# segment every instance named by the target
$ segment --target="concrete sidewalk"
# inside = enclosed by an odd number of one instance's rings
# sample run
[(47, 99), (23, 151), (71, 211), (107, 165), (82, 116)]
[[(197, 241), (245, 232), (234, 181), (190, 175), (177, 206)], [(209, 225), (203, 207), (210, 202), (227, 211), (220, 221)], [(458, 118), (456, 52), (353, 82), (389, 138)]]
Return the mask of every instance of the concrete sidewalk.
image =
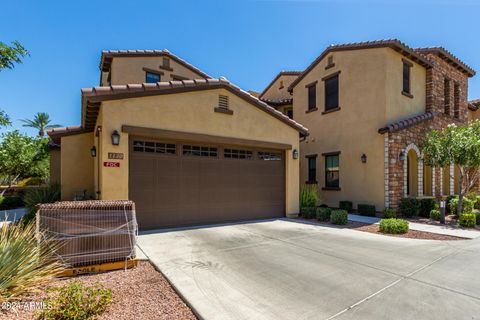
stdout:
[[(422, 231), (432, 233), (453, 236), (460, 237), (464, 238), (473, 239), (480, 237), (480, 231), (471, 230), (456, 228), (446, 225), (430, 225), (419, 223), (409, 222), (409, 229), (418, 231)], [(362, 216), (353, 214), (348, 214), (348, 220), (352, 221), (365, 223), (370, 224), (378, 224), (381, 218), (373, 217)]]
[(199, 315), (200, 319), (213, 320), (280, 320), (353, 319), (357, 320), (388, 319), (394, 320), (413, 319), (431, 320), (470, 319), (480, 319), (480, 283), (476, 278), (480, 271), (480, 240), (437, 241), (391, 237), (343, 228), (335, 228), (294, 220), (282, 219), (278, 220), (144, 232), (139, 235), (138, 244), (150, 260), (168, 279)]

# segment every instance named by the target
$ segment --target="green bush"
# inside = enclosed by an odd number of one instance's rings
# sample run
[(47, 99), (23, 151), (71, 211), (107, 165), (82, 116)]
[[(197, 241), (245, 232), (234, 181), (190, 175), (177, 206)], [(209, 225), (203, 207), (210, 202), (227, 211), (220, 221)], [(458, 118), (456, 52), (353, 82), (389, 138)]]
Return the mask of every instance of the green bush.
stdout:
[(29, 177), (22, 180), (17, 183), (17, 186), (21, 187), (26, 186), (37, 186), (41, 185), (45, 183), (45, 180), (41, 177)]
[(394, 210), (390, 208), (384, 208), (383, 213), (383, 217), (386, 219), (392, 218), (396, 218), (396, 214), (395, 210)]
[(476, 217), (476, 224), (479, 225), (480, 225), (480, 211), (477, 211), (474, 213)]
[(316, 212), (317, 208), (315, 207), (302, 207), (300, 211), (302, 217), (306, 219), (311, 219), (316, 218)]
[(376, 212), (376, 209), (374, 205), (366, 204), (358, 204), (357, 206), (357, 210), (360, 215), (367, 216), (375, 216)]
[(0, 210), (6, 210), (18, 208), (24, 206), (24, 203), (21, 197), (14, 196), (6, 197), (0, 196)]
[(429, 217), (431, 211), (435, 209), (437, 209), (437, 203), (435, 199), (431, 198), (425, 198), (419, 200), (419, 215), (423, 217)]
[(447, 214), (451, 214), (452, 213), (451, 210), (450, 204), (451, 200), (456, 198), (456, 196), (452, 195), (451, 195), (446, 198), (446, 212)]
[(348, 212), (345, 210), (332, 210), (330, 216), (330, 221), (332, 224), (341, 225), (346, 225), (348, 222)]
[(3, 302), (15, 299), (24, 294), (39, 288), (51, 282), (57, 273), (62, 270), (62, 266), (56, 259), (55, 251), (59, 249), (59, 243), (51, 242), (49, 237), (43, 235), (37, 238), (35, 223), (30, 223), (24, 226), (14, 223), (9, 223), (0, 220), (0, 302)]
[[(465, 197), (463, 199), (463, 204), (462, 213), (470, 213), (473, 211), (474, 207), (474, 201)], [(454, 198), (452, 198), (449, 204), (450, 208), (450, 212), (455, 215), (458, 215), (457, 211), (459, 200), (458, 196)]]
[(474, 202), (474, 209), (479, 210), (480, 210), (480, 196), (478, 195), (476, 195), (474, 199), (470, 199)]
[(464, 213), (459, 216), (459, 225), (463, 227), (470, 228), (471, 228), (475, 227), (476, 223), (476, 215), (473, 213)]
[(316, 207), (318, 201), (318, 197), (319, 193), (318, 186), (315, 184), (306, 184), (301, 186), (300, 191), (300, 207)]
[(441, 214), (439, 210), (435, 209), (434, 209), (430, 211), (429, 218), (432, 220), (439, 221), (441, 216)]
[(399, 205), (399, 209), (402, 216), (407, 217), (412, 217), (418, 215), (418, 211), (419, 207), (417, 199), (413, 198), (402, 198)]
[(60, 184), (53, 184), (46, 187), (41, 187), (28, 190), (25, 195), (24, 199), (25, 205), (27, 209), (27, 212), (22, 218), (25, 224), (34, 219), (37, 209), (37, 205), (43, 203), (52, 203), (60, 200), (61, 193)]
[(344, 200), (346, 201), (339, 201), (339, 209), (342, 210), (346, 210), (347, 212), (351, 212), (353, 208), (353, 203), (350, 201)]
[(391, 219), (384, 219), (380, 220), (380, 231), (384, 233), (396, 234), (400, 234), (408, 232), (409, 226), (409, 225), (408, 221), (401, 219), (393, 218), (389, 218)]
[(316, 212), (316, 216), (317, 220), (322, 221), (329, 221), (330, 219), (331, 211), (333, 211), (329, 208), (322, 207), (318, 207)]
[(59, 319), (66, 320), (88, 320), (93, 319), (106, 311), (112, 300), (112, 291), (109, 289), (105, 289), (102, 285), (98, 284), (91, 286), (86, 286), (80, 282), (73, 282), (62, 287), (51, 290), (56, 293), (51, 297), (47, 298), (44, 303), (52, 307), (44, 309), (37, 318), (53, 320)]

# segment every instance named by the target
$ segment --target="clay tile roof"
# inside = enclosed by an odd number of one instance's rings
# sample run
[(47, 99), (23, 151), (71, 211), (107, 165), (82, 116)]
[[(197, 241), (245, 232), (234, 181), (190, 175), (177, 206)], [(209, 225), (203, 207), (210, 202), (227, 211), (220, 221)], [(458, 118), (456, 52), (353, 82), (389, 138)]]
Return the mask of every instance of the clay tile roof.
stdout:
[(282, 76), (298, 76), (303, 72), (301, 71), (280, 71), (275, 77), (267, 86), (259, 95), (260, 98), (265, 94), (278, 79)]
[(261, 98), (260, 100), (272, 106), (277, 106), (288, 105), (293, 103), (293, 98), (285, 99), (265, 99)]
[(68, 126), (66, 127), (65, 127), (49, 129), (46, 131), (52, 142), (51, 148), (52, 147), (61, 145), (60, 144), (60, 138), (64, 136), (68, 136), (82, 133), (89, 132), (80, 126)]
[(361, 42), (331, 45), (324, 50), (299, 76), (289, 87), (289, 91), (293, 90), (296, 84), (302, 80), (319, 62), (325, 58), (325, 56), (332, 52), (376, 48), (388, 47), (400, 53), (406, 57), (414, 61), (427, 68), (431, 68), (433, 65), (427, 58), (402, 42), (397, 39), (387, 39), (383, 40), (380, 40)]
[(477, 99), (469, 101), (468, 106), (469, 109), (473, 111), (475, 111), (479, 109), (480, 107), (480, 99)]
[(467, 74), (470, 77), (474, 76), (476, 73), (474, 69), (470, 67), (462, 61), (457, 57), (443, 47), (427, 47), (423, 48), (419, 48), (413, 49), (417, 52), (424, 55), (430, 54), (434, 54), (438, 56), (462, 72)]
[(100, 70), (106, 72), (110, 70), (111, 62), (114, 57), (135, 57), (146, 56), (144, 57), (166, 56), (180, 64), (196, 73), (202, 77), (206, 78), (210, 78), (212, 77), (201, 70), (189, 63), (175, 55), (166, 49), (162, 50), (106, 50), (102, 51), (100, 62)]
[(378, 131), (381, 135), (387, 132), (396, 132), (415, 125), (420, 123), (434, 118), (435, 114), (434, 112), (427, 112), (422, 114), (421, 114), (410, 118), (398, 121), (390, 124), (384, 127), (379, 129)]
[(217, 79), (209, 78), (207, 79), (201, 79), (163, 82), (159, 82), (155, 84), (145, 83), (140, 86), (134, 85), (126, 85), (99, 87), (82, 89), (82, 129), (84, 132), (93, 131), (101, 102), (106, 101), (148, 96), (214, 89), (225, 89), (236, 95), (299, 131), (304, 136), (308, 135), (308, 129), (272, 107), (263, 101), (234, 85), (224, 78)]

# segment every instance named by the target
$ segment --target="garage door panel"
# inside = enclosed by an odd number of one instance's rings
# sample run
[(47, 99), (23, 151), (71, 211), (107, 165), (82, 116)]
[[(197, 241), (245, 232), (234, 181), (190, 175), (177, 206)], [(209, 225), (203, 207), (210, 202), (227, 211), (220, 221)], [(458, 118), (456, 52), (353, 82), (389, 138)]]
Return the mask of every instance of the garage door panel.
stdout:
[[(245, 219), (276, 217), (284, 216), (285, 207), (284, 168), (283, 159), (279, 161), (270, 161), (260, 160), (256, 157), (252, 159), (243, 159), (223, 158), (223, 147), (215, 146), (218, 151), (215, 157), (182, 155), (182, 143), (175, 143), (177, 150), (176, 154), (163, 155), (131, 151), (130, 161), (129, 194), (131, 199), (136, 202), (137, 214), (140, 228), (147, 228), (221, 222)], [(256, 155), (256, 150), (251, 151)]]

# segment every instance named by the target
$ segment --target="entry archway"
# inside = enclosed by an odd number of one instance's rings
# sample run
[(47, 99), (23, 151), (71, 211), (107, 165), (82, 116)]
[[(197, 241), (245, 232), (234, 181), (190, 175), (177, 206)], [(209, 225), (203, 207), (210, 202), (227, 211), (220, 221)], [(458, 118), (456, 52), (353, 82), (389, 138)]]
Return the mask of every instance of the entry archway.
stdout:
[(405, 150), (404, 173), (404, 196), (414, 197), (423, 196), (423, 162), (419, 148), (414, 144), (409, 144)]

